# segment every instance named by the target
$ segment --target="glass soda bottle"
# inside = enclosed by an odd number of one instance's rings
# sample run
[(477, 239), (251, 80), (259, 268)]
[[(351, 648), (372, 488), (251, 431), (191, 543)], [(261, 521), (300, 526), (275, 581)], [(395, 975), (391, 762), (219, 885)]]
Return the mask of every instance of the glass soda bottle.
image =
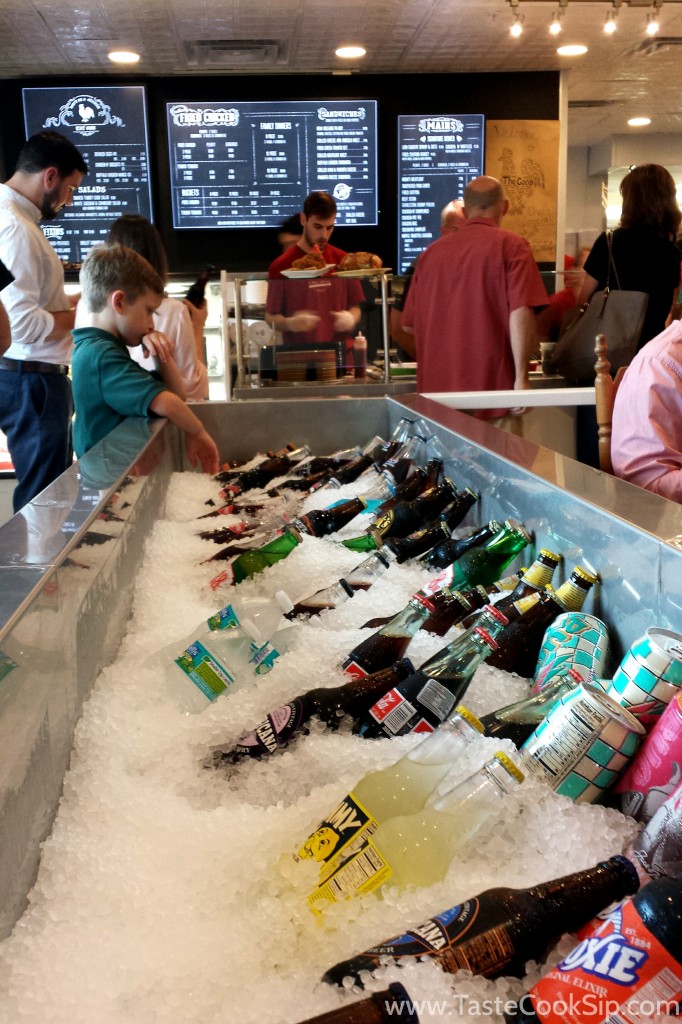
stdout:
[(259, 548), (249, 549), (241, 553), (229, 564), (227, 568), (209, 583), (213, 589), (224, 586), (236, 585), (248, 578), (258, 574), (277, 562), (287, 557), (301, 541), (301, 535), (294, 527), (289, 526), (276, 538)]
[(371, 587), (378, 577), (382, 575), (390, 565), (390, 561), (380, 550), (371, 554), (343, 578), (354, 591), (361, 590), (366, 591)]
[[(212, 478), (220, 483), (226, 483), (230, 481), (239, 479), (243, 471), (230, 465), (224, 464), (222, 469)], [(284, 457), (297, 448), (294, 444), (288, 443), (286, 446), (276, 452), (272, 451), (267, 451), (267, 458), (260, 461), (254, 468), (258, 469), (272, 460)]]
[(399, 564), (416, 557), (436, 544), (445, 536), (449, 536), (449, 530), (444, 522), (439, 520), (434, 523), (426, 526), (404, 538), (388, 538), (383, 541), (382, 550), (387, 557), (391, 557)]
[(437, 545), (423, 556), (421, 560), (424, 564), (432, 568), (443, 569), (451, 565), (461, 557), (467, 551), (484, 544), (502, 530), (502, 525), (495, 520), (491, 521), (464, 537), (456, 539), (452, 538)]
[(515, 519), (508, 519), (501, 530), (482, 547), (476, 547), (464, 553), (452, 567), (451, 577), (447, 582), (451, 589), (465, 590), (478, 584), (485, 585), (492, 584), (520, 551), (531, 542), (531, 537), (524, 527)]
[[(536, 592), (542, 592), (552, 581), (556, 568), (562, 557), (546, 549), (541, 549), (538, 556), (529, 568), (525, 569), (521, 577), (516, 583), (513, 589), (494, 603), (503, 612), (522, 598)], [(465, 627), (474, 624), (476, 617), (475, 613), (470, 620), (465, 620), (463, 624)]]
[(509, 620), (492, 608), (483, 622), (492, 632), (477, 626), (465, 632), (449, 645), (430, 659), (416, 672), (389, 690), (368, 710), (355, 731), (364, 738), (389, 737), (417, 732), (427, 733), (437, 729), (464, 695), (479, 665), (497, 646), (493, 633), (502, 631)]
[[(545, 630), (561, 612), (580, 610), (590, 589), (596, 581), (596, 577), (576, 565), (569, 579), (554, 592), (546, 590), (529, 610), (519, 618), (512, 622), (500, 638), (500, 647), (488, 659), (488, 665), (508, 671), (514, 671), (527, 678), (533, 677)], [(531, 601), (534, 594), (522, 599), (520, 603)]]
[(309, 447), (303, 446), (288, 453), (265, 461), (252, 470), (243, 471), (234, 479), (225, 484), (225, 491), (234, 494), (240, 494), (253, 489), (266, 487), (275, 477), (284, 476), (297, 464), (312, 453)]
[(612, 911), (554, 968), (545, 974), (521, 1000), (516, 1012), (504, 1015), (510, 1024), (599, 1024), (604, 1021), (632, 1024), (679, 1013), (682, 996), (682, 878), (660, 878), (652, 881)]
[(659, 807), (628, 850), (627, 855), (635, 864), (643, 883), (654, 877), (682, 877), (682, 781)]
[(564, 932), (574, 932), (611, 903), (637, 891), (640, 885), (634, 867), (625, 857), (618, 855), (589, 869), (577, 872), (525, 889), (495, 887), (444, 911), (409, 930), (332, 967), (322, 978), (330, 984), (342, 985), (344, 978), (350, 977), (354, 983), (362, 985), (361, 971), (373, 972), (390, 957), (401, 965), (426, 957), (437, 962), (444, 971), (451, 973), (463, 970), (492, 979), (502, 976), (523, 976), (528, 961), (542, 961)]
[[(442, 726), (393, 764), (367, 773), (322, 821), (297, 853), (296, 860), (315, 859), (320, 865), (320, 878), (330, 875), (347, 856), (359, 849), (382, 823), (397, 815), (413, 814), (424, 807), (428, 798), (455, 766), (463, 751), (481, 736), (481, 727), (477, 718), (467, 709), (459, 706)], [(325, 847), (316, 842), (316, 837), (326, 834), (330, 838)]]
[[(422, 629), (433, 634), (441, 636), (445, 635), (452, 626), (459, 623), (477, 607), (481, 607), (488, 603), (488, 596), (483, 588), (472, 590), (467, 596), (458, 591), (451, 591), (446, 588), (433, 594), (433, 601), (436, 606), (436, 611), (423, 624)], [(439, 595), (442, 599), (439, 603), (436, 599)]]
[(497, 753), (495, 757), (444, 795), (414, 814), (396, 816), (383, 823), (357, 852), (349, 857), (308, 896), (308, 904), (313, 913), (322, 913), (328, 904), (343, 901), (364, 893), (375, 892), (385, 885), (404, 887), (411, 884), (420, 887), (433, 885), (444, 877), (455, 854), (468, 843), (480, 828), (500, 811), (502, 801), (525, 777), (505, 753)]
[(499, 739), (509, 739), (520, 749), (539, 724), (548, 714), (565, 693), (582, 684), (584, 680), (576, 669), (571, 668), (554, 676), (550, 682), (538, 692), (519, 701), (500, 708), (484, 716), (481, 720), (487, 736)]
[(299, 1024), (392, 1024), (419, 1024), (419, 1018), (415, 1009), (415, 1004), (404, 987), (399, 982), (389, 984), (388, 989), (378, 992), (367, 998), (307, 1019)]
[(343, 718), (347, 716), (355, 722), (378, 697), (401, 680), (414, 672), (414, 667), (408, 658), (404, 658), (387, 668), (373, 674), (349, 681), (341, 686), (309, 690), (270, 712), (262, 722), (239, 739), (234, 747), (227, 750), (217, 749), (213, 755), (213, 766), (218, 767), (233, 764), (247, 757), (257, 758), (266, 757), (288, 746), (296, 736), (307, 733), (307, 724), (314, 716), (333, 729), (338, 728)]
[(308, 513), (299, 515), (293, 519), (291, 523), (300, 533), (318, 537), (326, 536), (341, 529), (366, 509), (366, 503), (362, 497), (355, 497), (325, 509), (313, 510)]
[(435, 517), (451, 503), (456, 493), (454, 485), (447, 478), (443, 483), (438, 484), (411, 501), (400, 501), (377, 517), (372, 525), (371, 529), (383, 538), (403, 538)]
[(321, 589), (310, 596), (295, 603), (290, 611), (286, 614), (286, 618), (292, 620), (297, 618), (314, 617), (324, 611), (333, 609), (355, 596), (355, 590), (342, 578), (327, 588)]
[(426, 619), (434, 610), (434, 604), (419, 594), (414, 594), (406, 607), (400, 612), (385, 626), (355, 647), (342, 664), (341, 668), (350, 675), (357, 676), (367, 675), (387, 666), (404, 655), (411, 640)]

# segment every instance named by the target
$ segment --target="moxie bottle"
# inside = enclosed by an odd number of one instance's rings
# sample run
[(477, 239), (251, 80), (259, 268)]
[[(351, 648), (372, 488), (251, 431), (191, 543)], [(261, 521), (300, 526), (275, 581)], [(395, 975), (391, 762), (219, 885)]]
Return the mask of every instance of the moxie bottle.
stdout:
[(390, 737), (416, 732), (427, 733), (437, 729), (448, 716), (455, 705), (461, 701), (478, 666), (497, 646), (493, 633), (502, 631), (509, 620), (494, 609), (481, 622), (491, 630), (475, 627), (464, 633), (423, 665), (419, 670), (390, 689), (371, 706), (354, 731), (363, 738)]
[(374, 972), (390, 956), (401, 965), (425, 957), (435, 960), (445, 972), (454, 973), (461, 969), (489, 978), (512, 975), (522, 977), (528, 960), (542, 961), (564, 932), (574, 932), (611, 903), (637, 891), (639, 880), (632, 864), (624, 856), (616, 856), (591, 868), (525, 889), (492, 888), (423, 922), (419, 925), (331, 968), (322, 979), (328, 983), (342, 985), (346, 976), (362, 986), (360, 971)]
[(598, 1024), (607, 1021), (630, 1024), (677, 1014), (682, 1000), (682, 878), (660, 878), (652, 881), (612, 911), (554, 968), (545, 974), (521, 1000), (515, 1013), (505, 1014), (507, 1021), (514, 1024)]
[(452, 538), (439, 544), (424, 555), (421, 560), (425, 564), (433, 568), (444, 569), (454, 563), (467, 551), (484, 544), (502, 530), (502, 525), (493, 519), (486, 524), (464, 537), (456, 539)]
[[(460, 706), (442, 726), (392, 765), (366, 774), (317, 827), (295, 856), (297, 860), (316, 859), (320, 865), (321, 878), (329, 876), (346, 857), (360, 848), (382, 823), (397, 815), (413, 814), (422, 809), (430, 796), (454, 767), (464, 750), (481, 737), (480, 721), (467, 709)], [(322, 849), (310, 841), (325, 830), (335, 839)]]
[(308, 1019), (299, 1024), (392, 1024), (419, 1024), (419, 1018), (414, 1008), (414, 1004), (405, 988), (400, 983), (391, 983), (387, 989), (376, 993), (366, 999), (327, 1012)]
[(425, 620), (434, 610), (434, 605), (419, 594), (415, 594), (406, 607), (379, 631), (360, 643), (351, 651), (341, 667), (349, 674), (356, 677), (370, 674), (389, 665), (404, 655), (410, 641)]
[[(383, 823), (358, 851), (344, 860), (338, 868), (309, 895), (308, 904), (313, 913), (322, 913), (328, 904), (340, 902), (368, 892), (375, 892), (385, 885), (404, 887), (411, 884), (420, 887), (433, 885), (444, 877), (455, 854), (470, 841), (483, 824), (496, 815), (504, 798), (524, 779), (523, 774), (504, 753), (497, 753), (495, 757), (444, 795), (414, 814), (395, 816)], [(311, 838), (314, 845), (317, 841), (317, 836)]]
[(484, 716), (481, 720), (487, 736), (499, 739), (509, 739), (520, 749), (539, 724), (547, 715), (564, 694), (585, 681), (576, 669), (571, 668), (557, 675), (541, 690), (517, 702), (500, 708)]
[[(580, 609), (590, 589), (596, 581), (596, 577), (576, 565), (569, 579), (554, 592), (546, 591), (540, 595), (540, 600), (524, 615), (511, 623), (500, 637), (500, 647), (488, 658), (488, 664), (497, 668), (516, 672), (520, 675), (528, 678), (533, 676), (545, 630), (561, 612)], [(531, 601), (532, 595), (521, 601)]]
[(233, 764), (247, 757), (258, 758), (270, 755), (288, 746), (296, 736), (307, 733), (306, 724), (314, 717), (321, 719), (331, 729), (337, 728), (345, 716), (356, 721), (378, 697), (400, 681), (414, 672), (414, 667), (409, 659), (405, 658), (374, 674), (351, 680), (342, 686), (312, 689), (300, 695), (269, 713), (264, 720), (238, 740), (235, 746), (227, 750), (215, 750), (213, 756), (214, 767)]

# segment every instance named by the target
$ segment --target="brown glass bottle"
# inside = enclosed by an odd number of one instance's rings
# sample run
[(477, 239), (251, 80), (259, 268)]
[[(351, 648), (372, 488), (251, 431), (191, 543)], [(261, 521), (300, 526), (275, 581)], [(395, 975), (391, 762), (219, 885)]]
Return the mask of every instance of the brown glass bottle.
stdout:
[(493, 888), (424, 922), (412, 929), (331, 968), (322, 979), (328, 983), (341, 985), (347, 976), (362, 986), (360, 971), (374, 971), (391, 955), (397, 962), (412, 962), (421, 957), (433, 958), (446, 972), (455, 973), (461, 969), (489, 978), (523, 975), (528, 960), (541, 961), (563, 933), (576, 931), (611, 903), (637, 891), (640, 884), (635, 868), (625, 857), (618, 855), (587, 870), (573, 873), (527, 889)]
[(400, 983), (391, 983), (387, 989), (374, 994), (368, 998), (308, 1019), (299, 1024), (390, 1024), (394, 1022), (401, 1024), (419, 1024), (419, 1019), (408, 993)]
[(428, 525), (404, 538), (392, 538), (385, 540), (382, 549), (388, 556), (392, 555), (395, 561), (402, 563), (421, 554), (438, 543), (442, 537), (448, 535), (449, 531), (443, 522), (439, 520), (434, 523)]
[(436, 608), (435, 612), (425, 622), (421, 628), (425, 631), (442, 637), (454, 624), (462, 624), (475, 608), (481, 608), (488, 603), (488, 595), (483, 587), (479, 587), (469, 591), (466, 595), (459, 591), (451, 591), (447, 588), (434, 594), (432, 600)]
[(317, 537), (326, 536), (341, 529), (366, 509), (366, 502), (360, 497), (355, 497), (334, 506), (330, 508), (315, 510), (297, 517), (292, 520), (294, 526), (302, 533)]
[[(556, 568), (561, 560), (561, 556), (546, 549), (541, 549), (537, 557), (529, 568), (525, 569), (514, 588), (494, 603), (504, 612), (522, 598), (536, 592), (542, 592), (551, 582)], [(462, 624), (467, 627), (475, 623), (476, 615), (474, 614)]]
[(403, 538), (435, 517), (452, 502), (456, 492), (453, 484), (447, 478), (443, 483), (429, 489), (411, 501), (399, 501), (394, 506), (377, 517), (372, 526), (372, 531), (384, 538)]
[[(499, 648), (487, 660), (487, 664), (508, 671), (513, 671), (526, 678), (533, 676), (545, 630), (560, 613), (569, 610), (579, 610), (597, 578), (579, 567), (575, 567), (569, 579), (554, 592), (546, 590), (529, 610), (509, 625), (499, 638)], [(535, 595), (531, 595), (518, 602), (531, 601)]]
[(355, 722), (378, 700), (401, 681), (414, 673), (415, 669), (409, 659), (404, 658), (385, 669), (367, 676), (355, 678), (340, 686), (328, 688), (315, 688), (300, 695), (269, 713), (264, 720), (238, 740), (235, 746), (227, 750), (218, 749), (213, 752), (211, 762), (214, 768), (236, 763), (246, 757), (257, 758), (266, 757), (288, 746), (296, 736), (307, 733), (307, 724), (313, 716), (321, 719), (329, 728), (336, 729), (346, 715)]

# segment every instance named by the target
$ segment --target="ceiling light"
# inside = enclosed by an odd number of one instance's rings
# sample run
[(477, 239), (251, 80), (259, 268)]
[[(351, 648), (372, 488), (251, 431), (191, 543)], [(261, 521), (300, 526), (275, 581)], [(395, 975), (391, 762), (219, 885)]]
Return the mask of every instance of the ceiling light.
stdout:
[(557, 54), (561, 56), (578, 56), (583, 55), (588, 52), (587, 46), (580, 44), (571, 44), (567, 45), (564, 45), (557, 48)]
[(524, 16), (517, 11), (514, 14), (514, 20), (510, 28), (510, 34), (515, 38), (519, 38), (523, 32), (523, 26)]
[(642, 116), (640, 117), (633, 117), (627, 120), (627, 124), (632, 127), (642, 127), (651, 124), (651, 118)]
[(617, 24), (615, 11), (611, 10), (607, 14), (603, 29), (604, 33), (610, 35), (616, 32), (617, 28)]
[(561, 18), (562, 10), (557, 9), (554, 14), (551, 22), (549, 26), (549, 30), (550, 34), (554, 35), (558, 35), (562, 31)]
[(646, 30), (646, 34), (650, 36), (656, 35), (660, 29), (660, 25), (656, 10), (647, 14)]
[(348, 59), (352, 59), (364, 57), (366, 54), (366, 49), (360, 46), (350, 45), (340, 47), (335, 50), (335, 55), (340, 58)]
[(118, 50), (108, 52), (108, 57), (112, 62), (122, 64), (133, 64), (139, 62), (141, 55), (133, 51)]

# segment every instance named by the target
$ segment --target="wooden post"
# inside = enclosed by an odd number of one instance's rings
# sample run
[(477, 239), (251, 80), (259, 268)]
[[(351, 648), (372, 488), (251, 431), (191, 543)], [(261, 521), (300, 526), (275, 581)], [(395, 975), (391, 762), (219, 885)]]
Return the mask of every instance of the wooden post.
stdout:
[(605, 472), (612, 473), (611, 452), (611, 430), (615, 392), (614, 383), (610, 375), (610, 363), (607, 357), (608, 348), (605, 334), (598, 334), (596, 338), (595, 351), (597, 358), (595, 366), (595, 386), (596, 416), (598, 427), (598, 444), (600, 469)]

